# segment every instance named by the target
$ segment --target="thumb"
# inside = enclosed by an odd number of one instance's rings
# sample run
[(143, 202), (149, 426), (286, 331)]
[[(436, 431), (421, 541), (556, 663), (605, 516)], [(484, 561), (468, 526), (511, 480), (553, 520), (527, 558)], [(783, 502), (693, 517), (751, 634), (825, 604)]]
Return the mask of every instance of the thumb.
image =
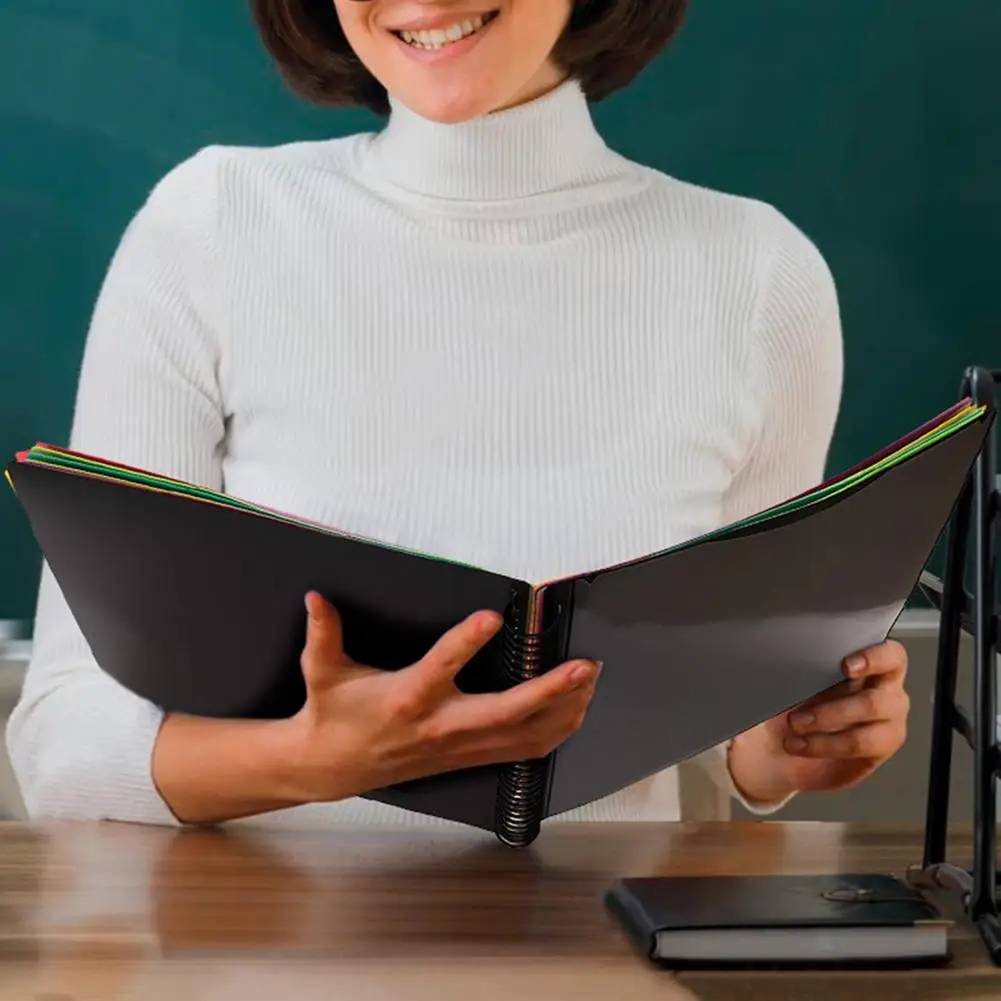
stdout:
[(317, 592), (311, 591), (306, 595), (305, 602), (307, 614), (306, 640), (301, 659), (301, 665), (305, 681), (309, 689), (329, 683), (333, 678), (337, 669), (350, 661), (343, 649), (342, 623), (336, 608)]

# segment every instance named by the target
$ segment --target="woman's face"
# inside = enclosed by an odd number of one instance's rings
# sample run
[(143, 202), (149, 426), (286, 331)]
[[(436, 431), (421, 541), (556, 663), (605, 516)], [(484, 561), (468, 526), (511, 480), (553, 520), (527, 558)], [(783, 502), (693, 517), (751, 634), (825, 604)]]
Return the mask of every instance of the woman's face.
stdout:
[(333, 0), (343, 31), (354, 52), (391, 95), (422, 117), (453, 124), (538, 97), (560, 83), (563, 76), (549, 57), (568, 21), (574, 0)]

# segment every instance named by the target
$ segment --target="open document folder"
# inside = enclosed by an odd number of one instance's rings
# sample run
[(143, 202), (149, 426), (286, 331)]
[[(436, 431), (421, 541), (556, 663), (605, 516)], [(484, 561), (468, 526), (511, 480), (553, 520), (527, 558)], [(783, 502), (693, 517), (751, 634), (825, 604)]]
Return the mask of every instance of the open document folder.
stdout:
[(520, 581), (480, 568), (381, 543), (151, 472), (41, 443), (17, 456), (5, 472), (100, 668), (124, 686), (167, 710), (214, 716), (277, 717), (294, 713), (305, 696), (298, 662), (305, 635), (303, 596), (313, 588), (341, 611), (348, 653), (360, 662), (391, 671), (419, 659), (442, 633), (476, 610), (491, 608), (506, 617), (503, 632), (462, 670), (457, 682), (464, 691), (495, 691), (577, 656), (601, 660), (605, 667), (584, 727), (544, 761), (454, 772), (368, 793), (369, 798), (531, 841), (542, 819), (598, 799), (728, 739), (841, 681), (841, 662), (849, 653), (886, 639), (956, 503), (995, 414), (964, 400), (864, 462), (796, 497), (677, 547), (558, 580)]

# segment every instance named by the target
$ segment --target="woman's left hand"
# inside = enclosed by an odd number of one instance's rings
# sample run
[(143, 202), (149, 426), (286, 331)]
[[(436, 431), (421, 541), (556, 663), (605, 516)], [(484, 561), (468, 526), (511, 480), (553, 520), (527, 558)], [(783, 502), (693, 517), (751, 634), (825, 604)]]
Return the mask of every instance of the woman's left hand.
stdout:
[(779, 802), (796, 792), (832, 791), (850, 788), (869, 776), (897, 752), (906, 740), (909, 699), (904, 687), (908, 661), (905, 648), (895, 641), (888, 641), (848, 658), (843, 666), (847, 681), (828, 692), (735, 738), (730, 749), (730, 769), (733, 780), (748, 800), (764, 803)]

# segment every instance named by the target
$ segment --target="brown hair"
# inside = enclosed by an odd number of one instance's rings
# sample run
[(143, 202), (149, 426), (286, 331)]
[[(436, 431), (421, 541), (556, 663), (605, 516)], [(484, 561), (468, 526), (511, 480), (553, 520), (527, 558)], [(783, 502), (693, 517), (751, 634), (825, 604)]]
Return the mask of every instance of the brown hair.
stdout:
[[(253, 15), (265, 45), (294, 93), (316, 104), (335, 106), (362, 106), (384, 115), (389, 109), (386, 91), (353, 52), (341, 29), (333, 0), (251, 0)], [(552, 55), (558, 65), (579, 82), (589, 101), (598, 101), (627, 85), (679, 32), (688, 7), (688, 0), (576, 0), (569, 22)]]

